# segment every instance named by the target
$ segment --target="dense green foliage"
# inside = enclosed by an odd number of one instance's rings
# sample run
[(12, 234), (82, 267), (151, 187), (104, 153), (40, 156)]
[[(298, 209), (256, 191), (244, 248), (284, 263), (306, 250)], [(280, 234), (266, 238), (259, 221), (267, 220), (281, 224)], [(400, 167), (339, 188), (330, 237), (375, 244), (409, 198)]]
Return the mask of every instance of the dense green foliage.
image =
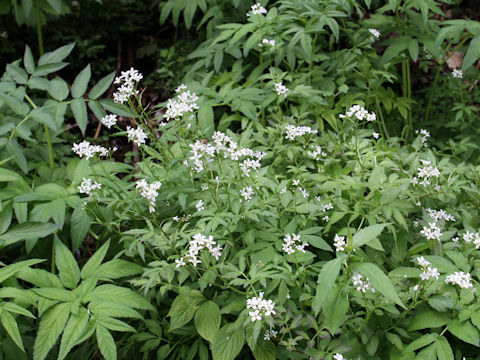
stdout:
[[(42, 0), (0, 0), (2, 58), (8, 59), (0, 84), (0, 359), (257, 359), (402, 359), (480, 359), (480, 218), (479, 109), (480, 25), (474, 4), (453, 0), (279, 0), (255, 4), (248, 0), (82, 1)], [(32, 44), (20, 42), (25, 33), (36, 36)]]

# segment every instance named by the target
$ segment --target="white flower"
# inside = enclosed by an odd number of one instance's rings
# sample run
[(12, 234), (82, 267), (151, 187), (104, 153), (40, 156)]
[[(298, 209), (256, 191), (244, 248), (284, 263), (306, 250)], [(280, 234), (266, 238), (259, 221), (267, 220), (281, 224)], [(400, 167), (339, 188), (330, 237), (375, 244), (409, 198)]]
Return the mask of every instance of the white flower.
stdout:
[(471, 277), (470, 273), (465, 273), (461, 271), (460, 272), (456, 272), (453, 274), (447, 276), (445, 280), (445, 283), (452, 283), (453, 285), (457, 285), (461, 287), (462, 288), (470, 288), (474, 286), (471, 282)]
[(300, 235), (297, 235), (293, 233), (294, 234), (286, 234), (284, 237), (282, 247), (283, 251), (284, 251), (288, 254), (293, 254), (297, 250), (302, 252), (305, 253), (305, 249), (304, 248), (309, 245), (308, 244), (300, 240)]
[[(415, 133), (418, 134), (422, 135), (421, 141), (424, 146), (427, 147), (427, 143), (429, 136), (430, 138), (430, 134), (427, 130), (423, 129), (419, 129), (421, 130), (415, 130)], [(423, 164), (426, 165), (430, 165), (430, 161), (422, 160)]]
[(472, 233), (468, 231), (465, 231), (467, 232), (462, 235), (463, 239), (467, 244), (472, 242), (474, 238), (475, 234), (476, 233)]
[(456, 221), (454, 217), (443, 210), (442, 209), (437, 211), (433, 209), (427, 208), (426, 211), (431, 218), (436, 222), (440, 220), (451, 221), (455, 222)]
[(209, 189), (208, 185), (204, 184), (201, 185), (201, 190), (204, 191), (208, 190)]
[(313, 151), (309, 151), (307, 154), (316, 160), (320, 160), (322, 156), (323, 157), (327, 156), (328, 155), (324, 152), (323, 152), (321, 147), (319, 146), (313, 146), (315, 150), (312, 152)]
[(429, 280), (430, 278), (434, 278), (438, 280), (440, 274), (439, 273), (437, 268), (433, 268), (429, 266), (425, 268), (424, 267), (422, 274), (420, 274), (420, 278), (423, 280)]
[(339, 236), (337, 233), (334, 238), (334, 246), (336, 247), (336, 251), (338, 252), (340, 251), (344, 251), (346, 246), (345, 236)]
[[(262, 14), (266, 14), (267, 12), (267, 11), (260, 3), (256, 3), (256, 4), (251, 6), (251, 12), (253, 15)], [(247, 18), (248, 17), (252, 15), (249, 13), (246, 14)]]
[(101, 184), (97, 182), (92, 183), (92, 180), (89, 178), (83, 178), (83, 180), (81, 184), (77, 187), (80, 193), (86, 194), (90, 196), (92, 191), (93, 191), (96, 189), (101, 189)]
[(200, 202), (199, 200), (195, 206), (197, 209), (197, 211), (203, 211), (205, 209), (204, 205), (203, 200), (200, 200)]
[(178, 86), (175, 90), (176, 94), (177, 93), (183, 92), (182, 91), (187, 89), (187, 86), (184, 84), (182, 84)]
[(356, 286), (356, 290), (361, 292), (365, 294), (367, 290), (371, 290), (374, 294), (375, 290), (372, 286), (368, 278), (365, 278), (365, 280), (363, 280), (364, 277), (360, 274), (356, 274), (352, 276), (353, 285)]
[(416, 259), (419, 266), (425, 267), (431, 264), (431, 263), (422, 256), (421, 257), (417, 257)]
[(337, 352), (334, 356), (333, 354), (333, 359), (336, 360), (344, 360), (344, 358), (342, 354), (338, 353)]
[(86, 141), (82, 141), (82, 142), (78, 144), (74, 144), (72, 148), (72, 151), (77, 154), (80, 158), (85, 157), (87, 160), (94, 156), (98, 154), (98, 156), (107, 156), (109, 152), (107, 149), (101, 146), (97, 145), (91, 145), (90, 142)]
[(372, 36), (372, 38), (373, 40), (381, 38), (380, 37), (381, 33), (376, 29), (371, 28), (369, 29), (368, 30)]
[(301, 192), (304, 198), (307, 198), (309, 195), (309, 193), (304, 189), (300, 187), (299, 188), (298, 186), (297, 191)]
[(113, 114), (109, 114), (111, 115), (107, 115), (101, 119), (102, 124), (106, 126), (109, 129), (114, 125), (117, 123), (118, 119), (117, 115)]
[(127, 136), (129, 141), (133, 141), (137, 146), (140, 146), (145, 143), (148, 136), (147, 135), (139, 125), (137, 128), (133, 128), (129, 126), (127, 126)]
[[(271, 300), (265, 300), (263, 297), (264, 293), (260, 292), (258, 297), (254, 297), (246, 300), (247, 309), (251, 309), (254, 310), (248, 313), (251, 318), (252, 322), (263, 319), (263, 316), (271, 316), (276, 314), (275, 309), (275, 303)], [(277, 334), (275, 333), (274, 337)]]
[(289, 140), (295, 140), (296, 137), (302, 136), (308, 133), (309, 134), (317, 134), (318, 131), (311, 128), (307, 126), (299, 126), (290, 125), (286, 126), (285, 131), (286, 133), (285, 138)]
[(187, 264), (185, 263), (183, 258), (179, 258), (181, 259), (176, 259), (175, 262), (177, 264), (176, 266), (177, 268), (183, 266), (184, 266)]
[(442, 234), (440, 230), (441, 229), (436, 226), (436, 222), (432, 222), (434, 223), (429, 223), (429, 227), (423, 227), (423, 230), (419, 232), (429, 240), (435, 240), (440, 241)]
[(124, 103), (128, 101), (129, 97), (130, 97), (139, 93), (135, 89), (136, 84), (143, 78), (143, 75), (136, 70), (132, 68), (127, 71), (121, 72), (121, 76), (117, 77), (114, 82), (114, 84), (120, 84), (120, 86), (117, 90), (113, 95), (115, 102), (120, 103)]
[(322, 205), (322, 211), (325, 212), (329, 210), (333, 209), (333, 204), (331, 203), (326, 204)]
[(347, 114), (340, 114), (339, 116), (340, 118), (353, 117), (360, 121), (364, 120), (371, 122), (376, 120), (376, 115), (374, 112), (370, 113), (364, 108), (362, 106), (358, 105), (354, 105), (345, 113)]
[(376, 139), (378, 139), (380, 136), (380, 134), (375, 132), (371, 135)]
[(272, 329), (271, 330), (265, 331), (264, 336), (264, 340), (271, 340), (272, 337), (276, 337), (278, 332)]
[(459, 79), (463, 78), (463, 71), (459, 69), (454, 69), (452, 72), (452, 76), (455, 78), (461, 78)]
[(289, 91), (289, 89), (280, 82), (278, 83), (274, 83), (274, 88), (278, 95), (283, 95), (281, 94), (287, 95)]
[[(243, 197), (245, 202), (249, 202), (251, 200), (254, 193), (252, 187), (248, 186), (246, 187), (244, 187), (240, 192), (241, 196)], [(242, 201), (241, 199), (240, 201)]]
[(327, 221), (327, 223), (330, 219), (331, 218), (327, 215), (325, 215), (322, 219), (323, 221)]
[(269, 40), (269, 39), (264, 38), (262, 41), (262, 43), (259, 43), (259, 47), (262, 47), (264, 45), (268, 45), (274, 47), (276, 43), (274, 39)]
[(189, 92), (191, 91), (185, 91), (186, 87), (183, 83), (175, 90), (178, 95), (174, 98), (169, 99), (167, 103), (167, 109), (164, 117), (168, 119), (175, 119), (177, 120), (181, 118), (185, 115), (199, 109), (197, 104), (198, 96), (194, 93)]
[(213, 240), (213, 236), (209, 236), (208, 239), (204, 234), (198, 233), (192, 236), (193, 240), (189, 242), (188, 254), (175, 261), (177, 263), (177, 267), (184, 266), (185, 264), (185, 259), (194, 266), (202, 262), (198, 258), (199, 252), (205, 249), (213, 256), (214, 256), (217, 261), (221, 255), (222, 247)]
[(137, 181), (136, 186), (137, 189), (140, 189), (141, 193), (141, 196), (148, 200), (149, 202), (149, 209), (150, 213), (156, 212), (155, 211), (155, 205), (156, 199), (158, 195), (158, 191), (162, 185), (163, 184), (159, 181), (155, 182), (151, 184), (148, 184), (145, 179), (144, 179)]
[(430, 178), (435, 177), (439, 177), (440, 173), (438, 169), (437, 168), (432, 166), (429, 161), (421, 160), (424, 166), (419, 168), (418, 167), (418, 171), (417, 176), (412, 179), (411, 182), (414, 185), (420, 184), (426, 187), (431, 184), (430, 183)]

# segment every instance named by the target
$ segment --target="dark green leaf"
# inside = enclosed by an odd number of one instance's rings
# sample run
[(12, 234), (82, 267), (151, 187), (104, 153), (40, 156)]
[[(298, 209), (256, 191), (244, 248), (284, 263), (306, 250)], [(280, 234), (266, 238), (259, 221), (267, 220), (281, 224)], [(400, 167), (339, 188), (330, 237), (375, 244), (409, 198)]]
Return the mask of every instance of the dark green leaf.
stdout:
[(74, 81), (72, 85), (71, 93), (74, 98), (81, 98), (86, 91), (91, 77), (91, 71), (90, 64), (88, 64), (77, 76)]
[(102, 95), (108, 90), (111, 85), (113, 81), (115, 76), (115, 72), (113, 72), (108, 75), (102, 78), (98, 83), (93, 86), (89, 93), (89, 98), (94, 100), (95, 99), (96, 99)]
[(87, 109), (86, 105), (85, 100), (81, 98), (77, 98), (72, 100), (70, 105), (75, 119), (83, 135), (85, 133), (87, 125)]

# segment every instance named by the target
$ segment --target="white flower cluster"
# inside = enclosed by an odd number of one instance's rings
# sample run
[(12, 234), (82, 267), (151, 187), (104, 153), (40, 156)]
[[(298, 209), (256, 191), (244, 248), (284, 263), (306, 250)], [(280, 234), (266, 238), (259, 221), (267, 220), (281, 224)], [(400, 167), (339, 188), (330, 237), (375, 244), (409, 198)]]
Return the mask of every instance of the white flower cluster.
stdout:
[(92, 191), (93, 191), (96, 189), (101, 189), (101, 184), (97, 182), (92, 183), (92, 180), (89, 178), (83, 178), (83, 180), (81, 184), (77, 187), (80, 193), (89, 195), (90, 196)]
[(256, 171), (261, 167), (260, 161), (266, 154), (260, 151), (254, 151), (248, 148), (242, 148), (228, 136), (220, 132), (215, 132), (212, 137), (212, 139), (215, 145), (210, 144), (204, 140), (197, 140), (194, 144), (190, 144), (192, 156), (190, 158), (194, 163), (196, 172), (202, 172), (204, 169), (204, 162), (208, 163), (213, 161), (215, 156), (222, 151), (224, 152), (224, 157), (233, 161), (238, 161), (246, 157), (240, 165), (240, 168), (244, 176), (249, 176), (252, 169)]
[(199, 200), (196, 204), (195, 206), (199, 212), (205, 210), (205, 206), (204, 205), (203, 200)]
[(462, 237), (465, 242), (466, 243), (468, 244), (472, 242), (473, 240), (473, 244), (477, 247), (475, 248), (478, 249), (480, 248), (480, 234), (478, 233), (472, 233), (468, 231), (465, 233), (464, 233)]
[(244, 201), (248, 203), (252, 198), (252, 197), (254, 194), (253, 188), (250, 186), (246, 186), (240, 191), (240, 195), (244, 198), (242, 199), (244, 200), (240, 199), (240, 202)]
[(436, 222), (432, 222), (431, 224), (430, 222), (428, 227), (424, 226), (420, 233), (424, 236), (429, 240), (435, 240), (440, 241), (442, 234), (439, 227), (438, 228)]
[(379, 133), (373, 132), (372, 134), (373, 138), (378, 139), (379, 139), (380, 135)]
[(271, 338), (275, 338), (277, 336), (278, 332), (272, 329), (265, 331), (264, 336), (264, 340), (268, 340), (267, 341), (271, 340)]
[(101, 123), (107, 127), (109, 130), (114, 124), (115, 126), (118, 120), (118, 119), (117, 115), (113, 114), (110, 114), (105, 116), (101, 119)]
[(274, 83), (274, 88), (278, 95), (283, 95), (281, 94), (287, 95), (289, 91), (289, 89), (280, 82), (278, 83)]
[(77, 144), (73, 144), (72, 151), (77, 154), (80, 158), (85, 157), (87, 160), (98, 154), (100, 156), (107, 156), (109, 152), (106, 148), (103, 147), (98, 145), (93, 145), (89, 143), (91, 142), (85, 141), (80, 142), (82, 143)]
[(322, 211), (325, 212), (329, 210), (332, 210), (333, 208), (333, 204), (331, 203), (326, 204), (322, 205)]
[(453, 79), (454, 78), (459, 78), (459, 79), (463, 78), (463, 71), (459, 69), (454, 69), (452, 72)]
[(367, 276), (364, 281), (364, 276), (360, 274), (356, 274), (352, 276), (353, 285), (356, 286), (356, 290), (361, 292), (365, 294), (368, 290), (373, 291), (371, 292), (375, 293), (375, 289), (372, 286)]
[(179, 259), (175, 260), (176, 266), (177, 268), (186, 265), (185, 259), (194, 266), (198, 264), (202, 262), (197, 258), (201, 250), (207, 249), (210, 254), (215, 257), (216, 261), (221, 257), (222, 247), (213, 240), (213, 236), (209, 236), (208, 238), (200, 233), (193, 235), (193, 240), (189, 242), (188, 254), (183, 257)]
[(421, 141), (425, 148), (426, 146), (427, 148), (427, 143), (429, 136), (430, 138), (430, 132), (425, 129), (421, 129), (419, 130), (415, 130), (415, 133), (418, 134), (422, 135)]
[(162, 185), (163, 184), (159, 181), (155, 182), (151, 184), (148, 184), (145, 179), (141, 179), (143, 180), (137, 181), (136, 186), (137, 189), (141, 189), (141, 196), (148, 200), (150, 204), (149, 209), (150, 213), (156, 212), (155, 211), (155, 203), (156, 199), (158, 196), (158, 191)]
[(120, 103), (124, 103), (128, 101), (129, 97), (138, 93), (135, 89), (136, 83), (140, 81), (144, 76), (132, 67), (131, 69), (127, 71), (121, 72), (121, 76), (117, 77), (114, 82), (114, 84), (120, 84), (120, 86), (117, 90), (113, 95), (115, 102)]
[(339, 116), (340, 118), (353, 117), (360, 121), (365, 120), (370, 122), (376, 120), (376, 115), (374, 112), (370, 113), (363, 107), (359, 105), (354, 105), (345, 113), (347, 114), (340, 114)]
[(248, 313), (251, 318), (252, 322), (259, 320), (260, 322), (264, 316), (269, 316), (277, 314), (274, 309), (276, 304), (271, 300), (265, 300), (263, 297), (264, 293), (260, 292), (258, 297), (254, 297), (250, 299), (247, 299), (246, 303), (247, 305), (247, 309), (251, 309), (254, 310)]
[(342, 354), (338, 353), (337, 353), (333, 355), (333, 359), (336, 360), (345, 360), (345, 359)]
[(377, 29), (371, 28), (369, 29), (368, 30), (371, 35), (372, 35), (371, 39), (373, 40), (377, 40), (379, 39), (381, 34)]
[(336, 247), (336, 251), (338, 252), (340, 251), (344, 251), (347, 245), (346, 241), (345, 240), (345, 236), (339, 236), (337, 233), (334, 238), (334, 246)]
[(431, 263), (422, 256), (416, 258), (418, 265), (422, 267), (423, 272), (420, 274), (420, 278), (425, 281), (431, 279), (429, 278), (434, 278), (438, 280), (440, 273), (439, 273), (437, 268), (434, 268), (429, 266)]
[(431, 184), (430, 183), (430, 178), (435, 177), (439, 177), (440, 173), (438, 169), (437, 168), (432, 166), (430, 161), (425, 160), (421, 160), (424, 167), (418, 168), (418, 172), (416, 177), (412, 178), (411, 183), (414, 185), (420, 184), (426, 187)]
[(288, 254), (293, 254), (297, 250), (302, 252), (305, 253), (305, 249), (304, 248), (309, 245), (308, 244), (300, 240), (300, 235), (297, 235), (293, 233), (291, 234), (286, 234), (283, 240), (282, 249)]
[(428, 208), (427, 207), (426, 211), (431, 218), (436, 221), (436, 222), (440, 220), (451, 221), (456, 222), (455, 217), (447, 213), (442, 209), (440, 210), (436, 210)]
[(285, 128), (286, 136), (285, 134), (286, 139), (291, 140), (295, 140), (296, 137), (302, 136), (308, 133), (309, 134), (317, 134), (318, 131), (311, 128), (307, 126), (299, 126), (289, 125)]
[(460, 271), (447, 276), (445, 280), (445, 283), (450, 283), (453, 285), (457, 285), (461, 287), (462, 288), (471, 288), (474, 286), (471, 282), (471, 277), (470, 273), (465, 273), (461, 271)]
[(265, 45), (274, 47), (276, 44), (275, 40), (273, 39), (270, 40), (265, 38), (262, 41), (262, 43), (259, 43), (258, 46), (261, 47)]
[(324, 151), (323, 152), (321, 147), (317, 145), (312, 147), (316, 150), (312, 151), (308, 151), (308, 155), (316, 160), (320, 160), (322, 156), (323, 157), (327, 156), (327, 155)]
[(164, 117), (168, 119), (177, 119), (182, 118), (186, 114), (192, 112), (199, 109), (198, 104), (197, 106), (198, 97), (196, 94), (189, 91), (184, 91), (188, 88), (183, 84), (182, 84), (176, 89), (176, 93), (180, 93), (176, 98), (172, 98), (168, 100), (167, 105), (167, 109)]
[[(256, 4), (251, 6), (251, 12), (253, 15), (262, 14), (266, 14), (267, 12), (267, 11), (260, 3), (256, 3)], [(249, 13), (246, 14), (247, 18), (248, 17), (252, 15)]]
[(137, 128), (133, 128), (129, 126), (127, 126), (127, 136), (129, 141), (133, 141), (137, 146), (140, 146), (145, 143), (148, 136), (139, 125)]

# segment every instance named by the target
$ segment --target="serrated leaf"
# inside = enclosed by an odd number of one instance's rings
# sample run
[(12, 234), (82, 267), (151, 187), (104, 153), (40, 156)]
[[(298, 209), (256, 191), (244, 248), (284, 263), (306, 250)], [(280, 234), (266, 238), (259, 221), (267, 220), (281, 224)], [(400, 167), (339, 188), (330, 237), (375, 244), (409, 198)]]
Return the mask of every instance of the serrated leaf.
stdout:
[(54, 10), (58, 16), (59, 15), (60, 15), (62, 11), (62, 0), (47, 0), (47, 1)]
[(47, 64), (58, 63), (62, 61), (70, 54), (73, 49), (75, 45), (75, 43), (71, 43), (71, 44), (66, 45), (59, 48), (51, 52), (48, 52), (41, 56), (38, 62), (39, 67), (40, 66), (45, 65)]
[(79, 311), (77, 315), (72, 314), (69, 319), (65, 327), (61, 341), (60, 348), (58, 356), (58, 360), (63, 360), (67, 356), (71, 349), (75, 346), (76, 342), (80, 337), (83, 333), (86, 328), (88, 323), (89, 315), (86, 309), (82, 307)]
[(7, 64), (6, 66), (6, 70), (7, 74), (11, 76), (14, 81), (19, 84), (26, 84), (28, 80), (28, 75), (25, 70), (24, 70), (17, 65), (13, 64)]
[(115, 343), (111, 333), (103, 326), (97, 323), (96, 328), (96, 337), (99, 349), (105, 360), (117, 360), (117, 351)]
[(198, 308), (199, 299), (193, 299), (182, 294), (178, 294), (173, 302), (167, 315), (170, 319), (170, 326), (169, 331), (179, 328), (190, 322), (193, 318)]
[(447, 326), (448, 331), (458, 338), (470, 344), (474, 345), (478, 347), (480, 340), (479, 334), (479, 330), (477, 329), (468, 321), (461, 322), (457, 320), (452, 320)]
[(436, 344), (436, 348), (437, 356), (438, 360), (454, 360), (454, 357), (452, 349), (447, 339), (443, 336), (439, 336), (438, 340)]
[(113, 81), (115, 76), (115, 72), (113, 72), (108, 75), (102, 78), (98, 83), (93, 86), (89, 93), (89, 98), (94, 100), (95, 99), (96, 99), (102, 95), (108, 90), (111, 85)]
[(312, 309), (314, 312), (315, 316), (317, 316), (320, 310), (325, 304), (328, 294), (333, 287), (340, 271), (342, 259), (340, 258), (336, 258), (326, 263), (322, 268), (318, 277), (316, 293), (315, 298), (312, 304)]
[(36, 289), (31, 290), (38, 295), (52, 300), (56, 300), (64, 302), (75, 301), (76, 297), (72, 292), (61, 288), (51, 287), (46, 287), (42, 288)]
[(69, 91), (67, 83), (62, 79), (59, 77), (57, 77), (50, 81), (49, 82), (48, 88), (48, 92), (55, 100), (59, 101), (63, 101), (68, 97)]
[(3, 326), (9, 335), (18, 347), (24, 352), (25, 352), (20, 334), (18, 328), (18, 326), (14, 318), (8, 311), (4, 310), (0, 310), (0, 318)]
[(33, 75), (33, 76), (38, 77), (47, 75), (60, 70), (67, 66), (69, 64), (65, 62), (59, 62), (57, 63), (51, 63), (37, 66)]
[(465, 70), (478, 60), (480, 56), (480, 36), (478, 36), (471, 40), (471, 41), (468, 48), (464, 58), (463, 60), (462, 69)]
[(23, 59), (24, 66), (27, 71), (29, 74), (33, 74), (35, 70), (35, 64), (34, 60), (33, 55), (29, 46), (27, 44), (26, 46)]
[(33, 109), (29, 114), (30, 117), (35, 121), (44, 125), (45, 125), (51, 129), (56, 132), (57, 130), (56, 123), (52, 116), (46, 111), (45, 110), (41, 108), (36, 108), (38, 109)]
[(212, 341), (212, 345), (211, 348), (213, 360), (234, 360), (242, 349), (245, 342), (245, 338), (244, 334), (243, 329), (237, 329), (233, 331), (230, 331), (230, 327), (227, 325), (220, 329)]
[(109, 248), (110, 243), (109, 239), (105, 244), (103, 244), (87, 262), (83, 267), (81, 271), (81, 278), (84, 279), (88, 278), (94, 275), (97, 271), (106, 255)]
[(92, 101), (88, 101), (88, 106), (90, 109), (92, 111), (99, 121), (104, 117), (105, 117), (106, 113), (102, 106), (101, 106), (99, 102), (91, 100)]
[(34, 345), (34, 351), (33, 360), (44, 360), (50, 350), (57, 341), (64, 328), (70, 314), (70, 303), (61, 303), (53, 306), (44, 313), (41, 318)]
[(390, 223), (386, 223), (388, 224), (378, 224), (372, 225), (362, 229), (353, 236), (353, 246), (356, 248), (369, 243), (377, 238), (386, 226), (390, 225)]
[(55, 223), (60, 229), (62, 229), (64, 224), (65, 218), (66, 208), (66, 204), (64, 199), (58, 199), (49, 203), (49, 204), (51, 208), (52, 216)]
[(86, 130), (87, 124), (87, 109), (85, 101), (81, 98), (76, 98), (78, 99), (73, 99), (70, 104), (75, 120), (77, 123), (83, 135), (84, 135)]
[(142, 267), (139, 265), (134, 263), (119, 259), (114, 259), (101, 265), (98, 269), (97, 275), (100, 278), (117, 279), (122, 277), (129, 276), (137, 274), (142, 273)]
[(55, 236), (55, 263), (57, 268), (59, 272), (59, 277), (63, 285), (68, 288), (73, 289), (76, 287), (80, 279), (80, 271), (77, 262), (72, 254), (66, 246)]
[(155, 311), (154, 307), (141, 295), (129, 289), (109, 284), (105, 284), (97, 287), (83, 299), (86, 301), (92, 301), (96, 299), (100, 299), (106, 301), (110, 301), (113, 307), (117, 303), (129, 306), (135, 308)]
[(342, 290), (341, 286), (336, 286), (331, 289), (327, 295), (323, 309), (323, 314), (324, 314), (327, 327), (330, 333), (334, 334), (340, 326), (346, 319), (346, 314), (349, 307), (349, 303), (346, 294)]
[(259, 338), (257, 344), (255, 348), (252, 352), (254, 356), (255, 360), (273, 360), (277, 359), (277, 353), (275, 344), (271, 341), (267, 341), (262, 338)]
[(80, 247), (84, 240), (87, 234), (92, 222), (91, 218), (84, 209), (79, 205), (73, 212), (71, 218), (71, 234), (72, 248), (74, 252)]
[(211, 342), (219, 328), (220, 328), (221, 318), (220, 310), (217, 304), (211, 301), (207, 301), (199, 307), (194, 316), (194, 321), (195, 327), (200, 335), (205, 339)]
[(28, 240), (32, 240), (42, 238), (47, 236), (53, 233), (59, 228), (54, 224), (46, 223), (24, 222), (24, 223), (16, 225), (4, 234), (0, 236), (0, 247), (7, 246), (19, 241)]
[(430, 344), (436, 340), (435, 336), (431, 334), (426, 334), (410, 343), (406, 348), (405, 346), (403, 353), (406, 353), (411, 352), (426, 346)]
[(8, 169), (0, 168), (0, 182), (5, 182), (16, 181), (21, 179), (21, 176), (17, 173)]
[(422, 309), (414, 316), (412, 316), (412, 321), (408, 327), (408, 331), (414, 331), (427, 328), (435, 328), (440, 327), (444, 325), (449, 321), (449, 317), (445, 313), (441, 313), (436, 311)]
[(133, 327), (126, 323), (118, 319), (116, 319), (112, 317), (101, 314), (95, 313), (97, 314), (94, 314), (96, 322), (101, 325), (108, 329), (114, 331), (129, 332), (133, 332), (137, 331)]
[(76, 77), (72, 85), (71, 93), (74, 98), (81, 98), (86, 91), (91, 77), (91, 68), (89, 63)]

